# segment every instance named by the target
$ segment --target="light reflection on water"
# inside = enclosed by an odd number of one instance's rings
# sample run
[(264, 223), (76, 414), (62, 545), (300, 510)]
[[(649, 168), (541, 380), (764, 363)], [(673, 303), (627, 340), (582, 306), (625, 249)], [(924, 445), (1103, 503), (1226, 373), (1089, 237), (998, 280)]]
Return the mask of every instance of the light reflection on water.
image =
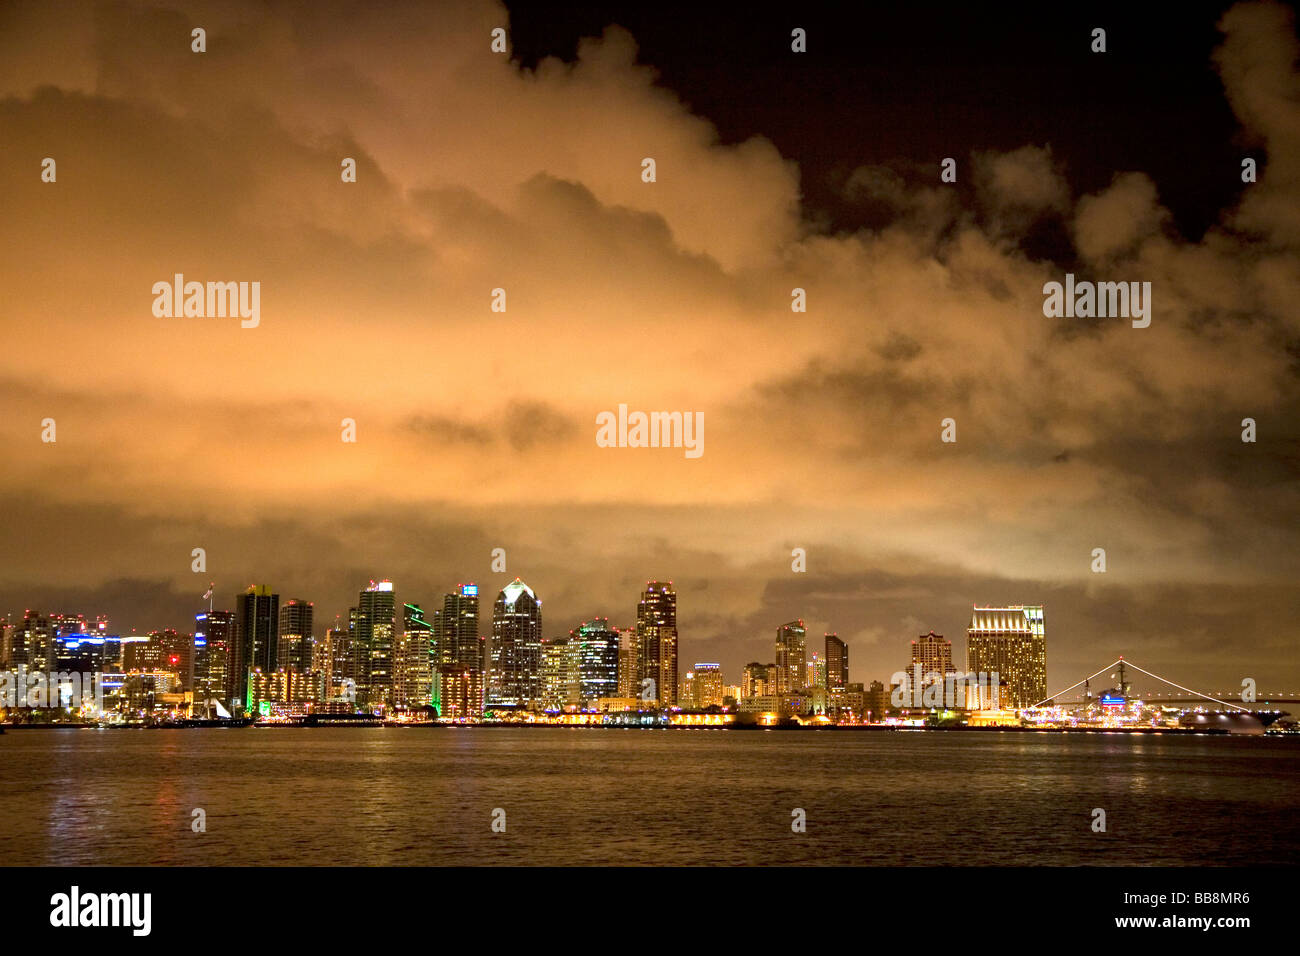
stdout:
[[(433, 729), (317, 729), (170, 731), (12, 731), (0, 739), (0, 835), (9, 865), (53, 864), (328, 865), (546, 864), (716, 865), (825, 863), (878, 865), (1119, 864), (1262, 864), (1292, 862), (1300, 848), (1300, 741), (1274, 739), (950, 733), (647, 731), (547, 728)], [(1093, 807), (1105, 808), (1109, 832), (1096, 835), (1090, 827)], [(790, 832), (791, 810), (807, 812), (807, 833)], [(207, 833), (191, 832), (191, 810), (207, 812)], [(506, 833), (491, 832), (493, 809), (506, 810)]]

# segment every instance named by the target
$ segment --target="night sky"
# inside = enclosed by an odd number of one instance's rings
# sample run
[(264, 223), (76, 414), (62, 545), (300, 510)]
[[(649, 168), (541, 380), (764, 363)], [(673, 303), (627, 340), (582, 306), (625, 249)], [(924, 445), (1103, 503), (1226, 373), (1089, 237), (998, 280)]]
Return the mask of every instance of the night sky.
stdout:
[[(1296, 648), (1300, 560), (1300, 47), (1291, 10), (1278, 4), (1180, 4), (1167, 11), (1126, 5), (842, 11), (834, 5), (591, 4), (587, 6), (163, 3), (8, 3), (0, 11), (0, 287), (2, 294), (0, 610), (106, 614), (121, 633), (191, 625), (209, 579), (224, 607), (250, 582), (316, 603), (318, 635), (371, 579), (392, 578), (400, 599), (435, 606), (460, 581), (492, 594), (518, 574), (541, 596), (548, 637), (598, 615), (626, 627), (647, 579), (672, 580), (678, 589), (681, 665), (717, 659), (732, 683), (746, 660), (770, 660), (777, 625), (803, 617), (815, 649), (828, 628), (849, 642), (852, 681), (885, 680), (908, 662), (909, 640), (932, 629), (953, 638), (959, 664), (972, 603), (1046, 606), (1049, 688), (1064, 687), (1120, 655), (1200, 689), (1300, 690)], [(704, 412), (706, 452), (596, 447), (595, 416), (618, 407)], [(1088, 280), (1151, 282), (1153, 322), (1043, 316), (1043, 285), (1069, 273)], [(260, 281), (261, 320), (155, 317), (151, 286), (178, 273), (197, 281)], [(509, 28), (510, 55), (489, 50), (496, 26)], [(807, 29), (807, 53), (790, 52), (792, 28)], [(792, 288), (807, 289), (808, 312), (790, 311)], [(342, 158), (357, 159), (357, 183), (340, 181)], [(957, 159), (957, 182), (940, 182), (942, 158)], [(807, 549), (807, 573), (791, 572), (791, 549)], [(1107, 30), (1107, 52), (1090, 52), (1092, 28)], [(207, 29), (207, 52), (190, 51), (193, 27)], [(57, 159), (57, 182), (41, 182), (42, 158)], [(341, 419), (357, 421), (356, 444), (340, 441)], [(193, 547), (206, 548), (208, 571), (191, 572)], [(495, 547), (507, 549), (507, 572), (488, 569)], [(1244, 157), (1258, 161), (1258, 182), (1242, 183)], [(642, 158), (656, 158), (657, 182), (641, 181)], [(941, 420), (952, 417), (958, 441), (940, 442)], [(1106, 549), (1107, 572), (1092, 573), (1093, 548)], [(489, 309), (496, 287), (507, 289), (507, 312)], [(57, 442), (41, 442), (44, 418), (57, 420)], [(1245, 417), (1256, 419), (1258, 441), (1240, 440)]]

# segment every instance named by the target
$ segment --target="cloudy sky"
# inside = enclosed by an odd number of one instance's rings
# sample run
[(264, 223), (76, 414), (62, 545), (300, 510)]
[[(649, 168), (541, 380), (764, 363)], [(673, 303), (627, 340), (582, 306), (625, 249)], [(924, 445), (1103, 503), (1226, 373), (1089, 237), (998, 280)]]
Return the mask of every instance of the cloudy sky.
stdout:
[[(344, 612), (370, 578), (392, 578), (402, 599), (429, 605), (462, 580), (493, 592), (518, 573), (540, 594), (548, 636), (597, 614), (628, 625), (647, 578), (676, 582), (683, 663), (770, 660), (776, 625), (798, 616), (849, 641), (853, 680), (883, 679), (907, 663), (908, 640), (931, 629), (955, 638), (959, 664), (972, 603), (1044, 603), (1051, 688), (1067, 685), (1119, 655), (1202, 688), (1299, 689), (1300, 525), (1300, 84), (1292, 14), (1277, 4), (1193, 5), (1169, 23), (1114, 11), (984, 25), (974, 13), (839, 21), (831, 11), (763, 18), (716, 11), (697, 24), (631, 5), (552, 16), (489, 2), (414, 5), (10, 3), (0, 13), (2, 436), (0, 609), (108, 613), (118, 631), (187, 627), (209, 579), (226, 605), (250, 582), (317, 603), (318, 623)], [(1044, 318), (1042, 285), (1071, 271), (1082, 279), (1151, 282), (1153, 321)], [(260, 281), (261, 325), (245, 330), (235, 318), (156, 318), (151, 287), (177, 273), (199, 281)], [(703, 412), (705, 451), (597, 448), (595, 417), (617, 407)], [(510, 30), (509, 55), (490, 51), (493, 27)], [(793, 26), (809, 30), (807, 54), (789, 51)], [(1107, 27), (1108, 52), (1090, 53), (1092, 27)], [(957, 159), (957, 183), (939, 181), (942, 158)], [(507, 549), (507, 574), (489, 571), (494, 547)], [(808, 312), (791, 312), (792, 288), (807, 289)], [(191, 572), (193, 547), (207, 549), (208, 572)], [(356, 158), (357, 183), (341, 182), (342, 158)], [(41, 182), (42, 158), (57, 160), (57, 183)], [(1258, 442), (1242, 443), (1242, 418), (1257, 420)], [(341, 442), (341, 419), (357, 421), (357, 443)], [(791, 572), (794, 547), (807, 549), (807, 573)], [(192, 28), (207, 30), (207, 52), (191, 52)], [(1244, 157), (1258, 161), (1258, 182), (1242, 183)], [(940, 442), (942, 419), (956, 420), (957, 442)], [(56, 419), (57, 442), (41, 442), (42, 419)], [(642, 182), (643, 157), (656, 159), (657, 182)], [(496, 287), (507, 289), (507, 312), (489, 309)], [(1107, 573), (1089, 570), (1097, 547), (1106, 549)]]

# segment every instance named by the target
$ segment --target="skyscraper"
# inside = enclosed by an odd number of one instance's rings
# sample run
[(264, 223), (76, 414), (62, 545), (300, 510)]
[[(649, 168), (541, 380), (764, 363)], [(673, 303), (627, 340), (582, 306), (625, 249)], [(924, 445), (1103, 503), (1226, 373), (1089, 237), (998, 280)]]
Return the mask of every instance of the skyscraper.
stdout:
[(625, 699), (637, 696), (637, 642), (634, 628), (629, 627), (619, 629), (619, 645), (618, 690), (616, 696)]
[(542, 685), (541, 702), (543, 710), (560, 711), (579, 703), (580, 685), (580, 642), (571, 636), (542, 640)]
[(485, 694), (487, 706), (525, 707), (541, 702), (542, 641), (541, 602), (529, 587), (518, 577), (500, 591), (494, 606), (491, 642), (488, 647), (489, 673)]
[(933, 630), (911, 642), (911, 651), (910, 672), (915, 673), (917, 666), (922, 679), (931, 674), (936, 674), (941, 679), (955, 671), (952, 660), (952, 642), (944, 639), (943, 635), (936, 635)]
[(10, 645), (9, 666), (14, 667), (24, 664), (31, 670), (50, 670), (55, 660), (55, 628), (49, 618), (29, 609), (25, 611), (23, 621), (13, 624), (9, 639)]
[(352, 644), (353, 628), (346, 626), (336, 616), (336, 625), (328, 630), (326, 636), (328, 664), (326, 678), (326, 698), (339, 698), (355, 702), (356, 686), (356, 657)]
[(290, 668), (304, 675), (312, 669), (313, 643), (313, 604), (297, 599), (291, 599), (280, 605), (276, 665), (280, 668)]
[(847, 645), (834, 633), (825, 633), (825, 656), (827, 667), (827, 685), (831, 690), (842, 689), (848, 684), (848, 671), (849, 661)]
[(813, 650), (809, 655), (806, 667), (806, 688), (827, 688), (827, 665), (825, 660), (819, 652)]
[(579, 699), (585, 703), (602, 698), (618, 696), (618, 671), (620, 644), (619, 630), (610, 626), (607, 618), (597, 618), (582, 624), (570, 633), (570, 641), (576, 641), (578, 645), (577, 655), (579, 667)]
[(1043, 606), (980, 607), (975, 605), (968, 633), (967, 654), (967, 670), (975, 672), (996, 672), (1005, 683), (1007, 699), (999, 701), (1001, 706), (1007, 708), (1022, 708), (1032, 706), (1047, 698), (1045, 626)]
[(445, 594), (440, 631), (437, 638), (439, 664), (479, 670), (483, 667), (483, 653), (478, 631), (479, 615), (479, 594), (477, 585), (471, 583), (458, 586), (457, 592)]
[(278, 649), (279, 596), (266, 585), (251, 585), (244, 593), (236, 597), (238, 622), (231, 658), (231, 713), (245, 709), (248, 698), (248, 680), (253, 668), (261, 668), (264, 674), (276, 670)]
[(434, 625), (425, 619), (423, 608), (417, 604), (403, 604), (403, 625), (395, 662), (395, 699), (398, 705), (407, 708), (427, 707), (432, 701), (431, 659)]
[(393, 659), (397, 627), (395, 597), (392, 581), (373, 582), (359, 593), (354, 636), (354, 647), (358, 662), (364, 661), (364, 668), (358, 667), (359, 700), (368, 707), (391, 710), (394, 704), (393, 693)]
[[(678, 690), (678, 652), (677, 597), (671, 582), (650, 581), (643, 592), (637, 610), (636, 634), (637, 656), (637, 683), (633, 695), (646, 700), (646, 693), (652, 686), (654, 698), (661, 707), (676, 706)], [(654, 681), (652, 685), (645, 685), (646, 680)]]
[(781, 625), (778, 629), (775, 643), (776, 669), (776, 694), (794, 694), (804, 689), (806, 681), (806, 630), (802, 619)]
[(436, 693), (438, 697), (440, 715), (463, 719), (480, 717), (483, 709), (483, 646), (478, 634), (479, 604), (478, 586), (472, 583), (458, 586), (457, 592), (445, 594), (442, 616), (435, 623), (439, 626), (435, 638), (437, 648), (435, 656), (438, 662)]
[(195, 660), (195, 690), (194, 697), (196, 710), (202, 713), (207, 711), (203, 704), (210, 699), (217, 699), (229, 710), (233, 687), (230, 678), (230, 656), (233, 636), (236, 626), (234, 611), (212, 611), (196, 613), (194, 638)]

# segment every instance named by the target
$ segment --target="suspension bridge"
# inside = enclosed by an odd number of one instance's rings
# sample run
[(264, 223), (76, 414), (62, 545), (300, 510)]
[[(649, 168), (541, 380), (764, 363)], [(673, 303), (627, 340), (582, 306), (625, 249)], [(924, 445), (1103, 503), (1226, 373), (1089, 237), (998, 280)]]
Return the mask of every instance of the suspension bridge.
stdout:
[[(1115, 660), (1074, 684), (1048, 697), (1034, 705), (1035, 708), (1050, 704), (1056, 705), (1087, 704), (1096, 700), (1091, 691), (1091, 681), (1112, 669), (1118, 669), (1118, 674), (1112, 674), (1110, 679), (1118, 679), (1118, 690), (1121, 697), (1127, 699), (1138, 699), (1149, 704), (1194, 704), (1210, 702), (1226, 710), (1247, 713), (1271, 708), (1278, 703), (1300, 703), (1300, 694), (1268, 694), (1255, 692), (1250, 699), (1235, 703), (1184, 686), (1145, 669), (1121, 656)], [(1158, 681), (1187, 696), (1169, 692), (1150, 694), (1133, 692), (1126, 673), (1129, 668)], [(1079, 687), (1084, 687), (1082, 700), (1061, 700)]]

